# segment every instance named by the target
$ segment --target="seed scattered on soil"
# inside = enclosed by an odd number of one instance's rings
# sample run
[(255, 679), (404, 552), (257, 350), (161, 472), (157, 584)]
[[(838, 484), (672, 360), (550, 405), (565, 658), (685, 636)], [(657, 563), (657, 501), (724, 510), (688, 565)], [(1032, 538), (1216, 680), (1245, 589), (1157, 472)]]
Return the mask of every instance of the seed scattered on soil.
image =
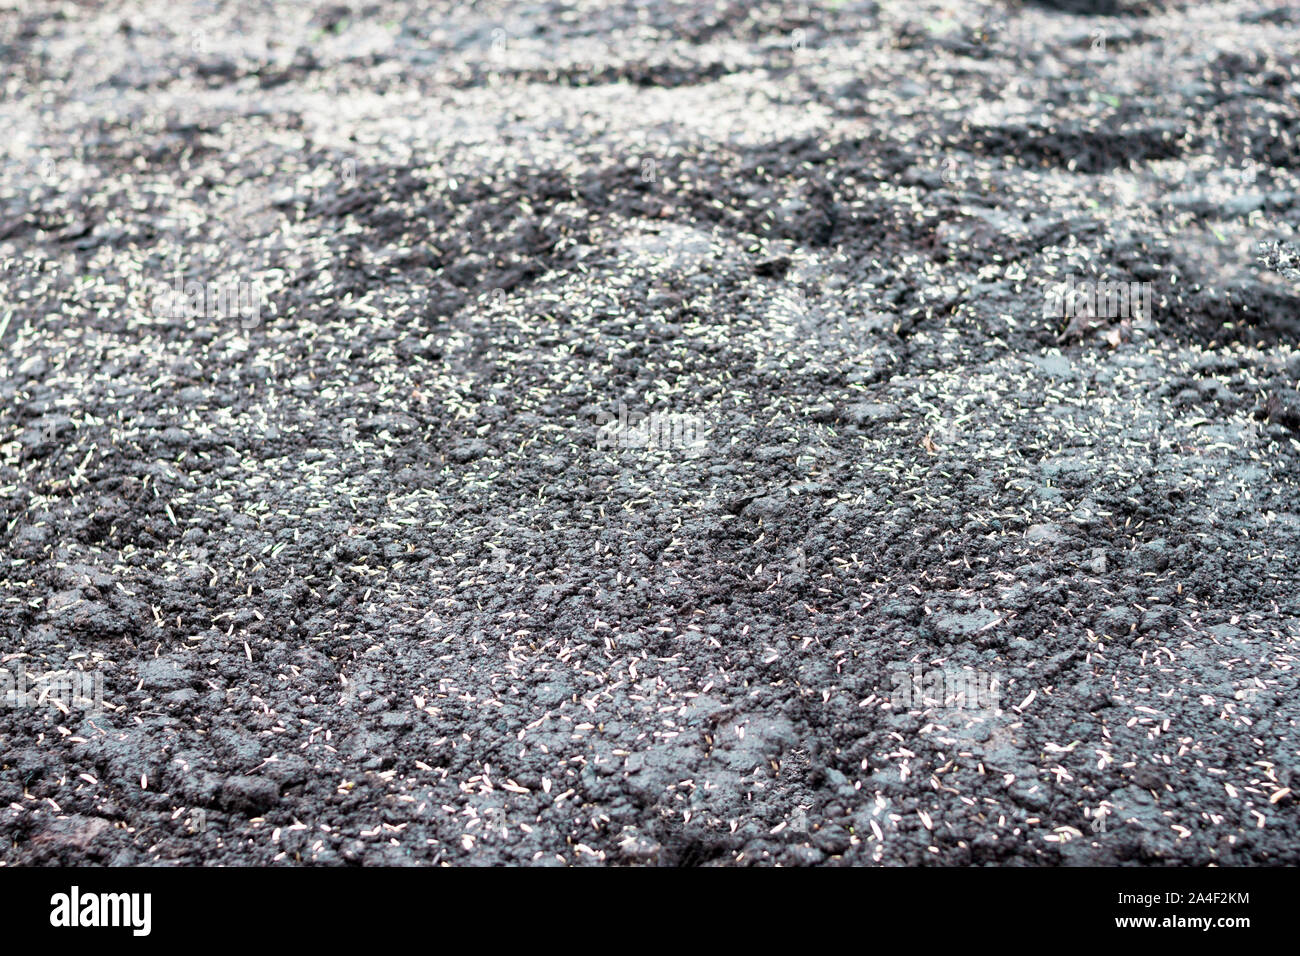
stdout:
[[(1299, 864), (1300, 375), (1297, 243), (1300, 17), (1274, 0), (758, 4), (226, 3), (217, 7), (139, 3), (20, 6), (0, 12), (0, 151), (0, 541), (0, 862), (7, 864), (932, 864)], [(1088, 306), (1054, 313), (1050, 291), (1068, 279)]]

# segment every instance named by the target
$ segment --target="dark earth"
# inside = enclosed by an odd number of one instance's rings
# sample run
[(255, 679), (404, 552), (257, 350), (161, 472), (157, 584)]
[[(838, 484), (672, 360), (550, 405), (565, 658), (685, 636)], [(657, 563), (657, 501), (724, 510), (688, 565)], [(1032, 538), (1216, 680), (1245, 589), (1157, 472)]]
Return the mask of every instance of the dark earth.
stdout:
[[(1300, 10), (1288, 2), (883, 2), (192, 3), (8, 1), (0, 12), (0, 533), (0, 863), (11, 864), (1271, 865), (1300, 863), (1300, 351)], [(1044, 315), (1048, 289), (1067, 279), (1147, 284), (1151, 307), (1124, 314)], [(996, 701), (898, 700), (895, 677), (916, 672), (996, 676)], [(686, 416), (704, 435), (690, 447), (609, 441), (619, 410)], [(102, 681), (102, 702), (51, 693), (53, 674)], [(254, 289), (259, 309), (238, 311), (212, 289)], [(168, 285), (208, 289), (195, 306), (168, 307)]]

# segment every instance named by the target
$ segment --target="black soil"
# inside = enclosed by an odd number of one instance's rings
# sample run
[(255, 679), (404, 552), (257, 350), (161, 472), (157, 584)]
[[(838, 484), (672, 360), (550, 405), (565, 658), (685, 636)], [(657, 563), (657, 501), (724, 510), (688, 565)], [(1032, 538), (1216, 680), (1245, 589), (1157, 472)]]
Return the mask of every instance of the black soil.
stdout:
[[(1300, 16), (1284, 2), (822, 3), (141, 3), (24, 4), (0, 12), (0, 502), (0, 668), (28, 689), (0, 702), (0, 863), (209, 864), (1300, 864), (1300, 500), (1300, 246)], [(1149, 313), (1086, 319), (1044, 316), (1046, 290), (1066, 279), (1150, 283)], [(893, 676), (911, 671), (997, 675), (994, 707), (898, 702)], [(694, 447), (623, 447), (599, 426), (620, 409), (690, 416), (704, 436)], [(255, 285), (261, 314), (158, 308), (178, 272), (183, 281)], [(102, 708), (41, 692), (66, 670), (102, 679)]]

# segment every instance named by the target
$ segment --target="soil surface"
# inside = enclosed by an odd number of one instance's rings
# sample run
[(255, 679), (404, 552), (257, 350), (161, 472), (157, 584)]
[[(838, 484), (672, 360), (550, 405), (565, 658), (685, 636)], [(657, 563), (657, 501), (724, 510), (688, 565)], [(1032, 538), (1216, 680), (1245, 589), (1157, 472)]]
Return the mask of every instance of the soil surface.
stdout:
[[(1282, 0), (1210, 3), (1107, 2), (541, 3), (8, 3), (0, 11), (0, 598), (0, 862), (11, 864), (1300, 864), (1300, 352), (1300, 12)], [(1124, 305), (1071, 316), (1044, 306), (1062, 281), (1142, 289)]]

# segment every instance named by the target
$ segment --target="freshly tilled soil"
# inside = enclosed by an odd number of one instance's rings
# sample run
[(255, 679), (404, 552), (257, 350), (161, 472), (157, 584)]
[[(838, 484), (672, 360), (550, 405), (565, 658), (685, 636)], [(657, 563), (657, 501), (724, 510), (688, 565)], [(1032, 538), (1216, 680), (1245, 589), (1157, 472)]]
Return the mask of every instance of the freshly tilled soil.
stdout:
[[(1300, 635), (1300, 253), (1300, 16), (1281, 2), (771, 3), (173, 4), (142, 2), (13, 7), (0, 13), (0, 150), (0, 496), (4, 504), (0, 622), (0, 861), (12, 864), (1300, 864), (1297, 639)], [(1044, 316), (1047, 290), (1068, 279), (1148, 284), (1150, 309), (1132, 315)], [(980, 681), (979, 701), (900, 697), (913, 675)], [(102, 681), (102, 706), (50, 692), (52, 673)], [(684, 427), (692, 441), (626, 441), (639, 415)], [(213, 290), (248, 290), (256, 309), (214, 301)]]

